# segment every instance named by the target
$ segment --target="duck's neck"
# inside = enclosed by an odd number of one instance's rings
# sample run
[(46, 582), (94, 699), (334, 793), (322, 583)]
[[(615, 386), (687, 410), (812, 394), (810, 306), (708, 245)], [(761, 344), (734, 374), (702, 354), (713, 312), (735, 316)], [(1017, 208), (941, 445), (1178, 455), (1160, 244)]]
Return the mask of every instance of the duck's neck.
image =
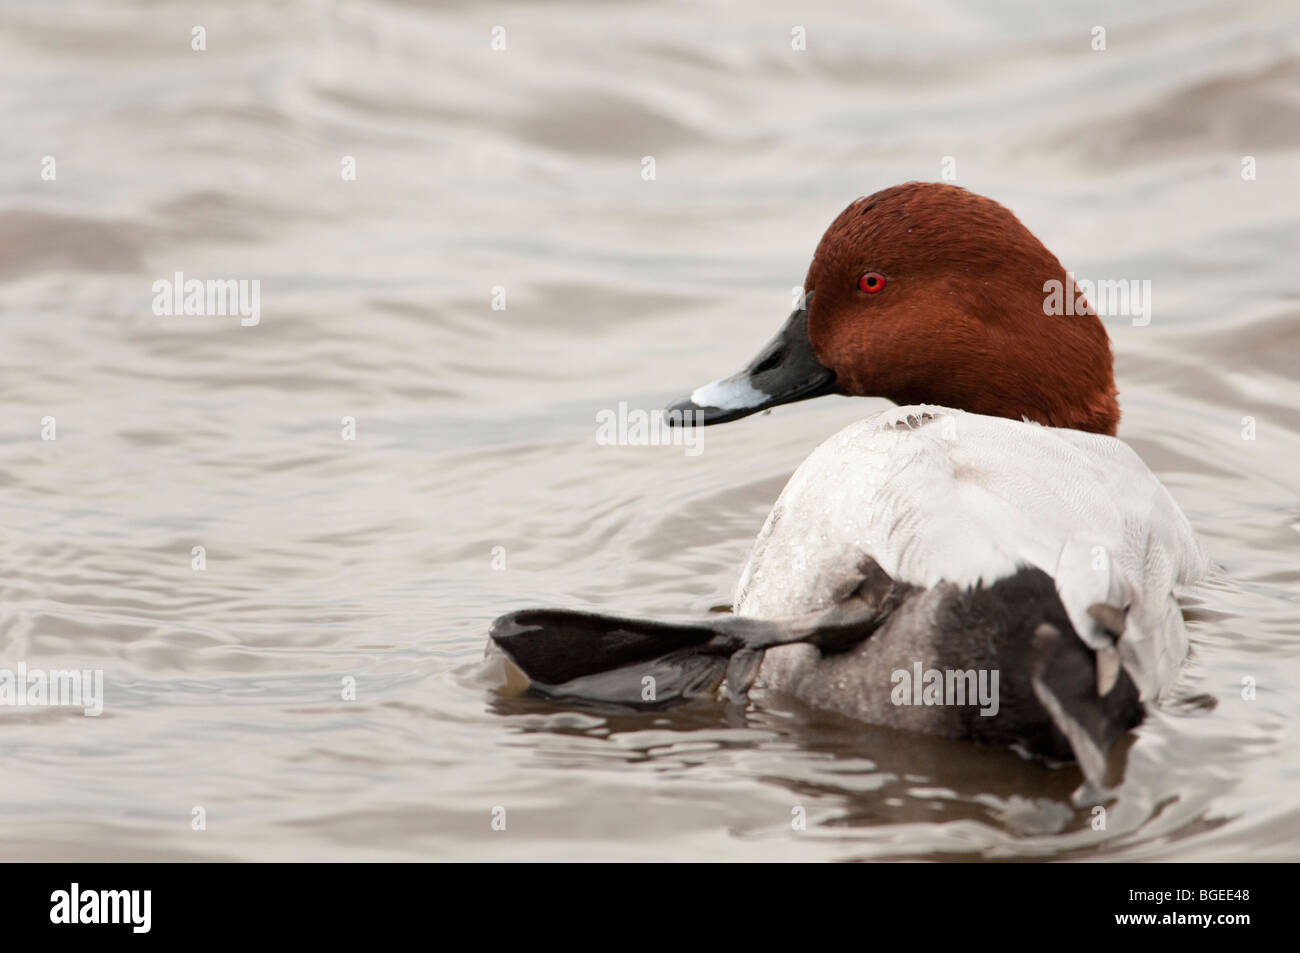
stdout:
[[(876, 393), (902, 404), (940, 404), (984, 415), (1029, 420), (1045, 425), (1114, 436), (1120, 416), (1109, 341), (1101, 322), (1089, 315), (1071, 326), (1058, 327), (1051, 336), (1003, 326), (985, 335), (973, 351), (943, 347), (939, 341), (925, 353), (908, 352), (914, 363), (910, 365), (906, 357), (892, 362), (876, 382)], [(931, 338), (941, 338), (946, 331), (938, 329)]]
[(1066, 316), (1044, 314), (1041, 301), (1027, 295), (1021, 307), (985, 322), (984, 360), (981, 365), (990, 371), (986, 379), (970, 389), (971, 400), (986, 407), (978, 412), (1018, 419), (1024, 418), (1050, 426), (1115, 436), (1120, 417), (1109, 336), (1099, 317), (1091, 312)]
[(933, 404), (952, 407), (972, 413), (1018, 420), (1027, 420), (1048, 426), (1115, 436), (1120, 413), (1114, 393), (1099, 393), (1088, 399), (1065, 402), (1052, 402), (1024, 399), (1011, 394), (989, 395), (974, 399), (966, 399), (943, 392), (909, 392), (890, 395), (891, 400), (901, 405), (920, 404)]
[(1114, 436), (1120, 417), (1109, 336), (1096, 315), (1082, 315), (1071, 318), (1057, 318), (1049, 334), (1036, 336), (1036, 346), (1031, 346), (1018, 375), (1021, 403), (1027, 410), (1012, 404), (1005, 410), (1047, 425)]

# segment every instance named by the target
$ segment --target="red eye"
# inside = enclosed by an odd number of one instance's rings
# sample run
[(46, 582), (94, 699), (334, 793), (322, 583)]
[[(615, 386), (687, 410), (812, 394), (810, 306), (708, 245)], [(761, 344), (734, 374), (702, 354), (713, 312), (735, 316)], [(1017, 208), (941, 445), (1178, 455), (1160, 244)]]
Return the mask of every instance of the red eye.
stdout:
[(859, 289), (865, 293), (874, 294), (884, 289), (886, 281), (885, 276), (877, 272), (867, 272), (860, 277), (858, 284)]

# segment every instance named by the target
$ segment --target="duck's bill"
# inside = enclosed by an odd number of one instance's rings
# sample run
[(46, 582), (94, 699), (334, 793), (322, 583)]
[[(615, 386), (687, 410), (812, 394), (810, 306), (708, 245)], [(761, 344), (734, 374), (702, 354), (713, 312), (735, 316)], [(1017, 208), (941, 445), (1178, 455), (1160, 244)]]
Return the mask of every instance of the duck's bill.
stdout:
[(795, 310), (778, 333), (744, 370), (698, 388), (688, 397), (669, 405), (666, 416), (670, 423), (679, 425), (716, 424), (739, 419), (772, 407), (833, 393), (835, 389), (836, 374), (816, 359), (809, 336), (807, 304), (813, 299), (810, 293), (803, 308)]

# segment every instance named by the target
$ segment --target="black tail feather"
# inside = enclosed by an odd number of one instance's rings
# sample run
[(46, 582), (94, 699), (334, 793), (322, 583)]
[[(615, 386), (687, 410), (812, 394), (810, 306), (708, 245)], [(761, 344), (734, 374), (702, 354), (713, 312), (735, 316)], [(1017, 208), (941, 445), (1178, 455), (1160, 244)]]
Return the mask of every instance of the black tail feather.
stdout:
[(755, 679), (766, 647), (805, 641), (828, 651), (839, 651), (866, 639), (882, 623), (885, 614), (876, 610), (845, 611), (838, 608), (810, 616), (786, 620), (764, 620), (727, 615), (686, 623), (672, 623), (561, 609), (525, 609), (502, 616), (492, 624), (491, 641), (529, 681), (532, 690), (550, 696), (639, 705), (660, 705), (716, 692), (726, 678), (729, 695), (739, 701)]

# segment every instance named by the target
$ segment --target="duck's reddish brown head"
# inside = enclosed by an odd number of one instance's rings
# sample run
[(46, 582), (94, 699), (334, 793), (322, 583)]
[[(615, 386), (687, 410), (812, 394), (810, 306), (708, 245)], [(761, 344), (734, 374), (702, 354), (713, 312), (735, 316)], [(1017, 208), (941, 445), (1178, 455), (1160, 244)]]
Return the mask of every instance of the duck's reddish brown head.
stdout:
[(735, 419), (768, 407), (829, 393), (884, 397), (901, 404), (930, 403), (986, 414), (1114, 435), (1119, 416), (1108, 336), (1099, 319), (1075, 306), (1071, 315), (1046, 306), (1054, 280), (1058, 291), (1076, 293), (1061, 263), (1004, 206), (959, 187), (935, 183), (907, 183), (853, 202), (828, 228), (817, 249), (805, 283), (806, 301), (752, 364), (741, 373), (698, 389), (669, 409), (702, 411), (705, 424)]

